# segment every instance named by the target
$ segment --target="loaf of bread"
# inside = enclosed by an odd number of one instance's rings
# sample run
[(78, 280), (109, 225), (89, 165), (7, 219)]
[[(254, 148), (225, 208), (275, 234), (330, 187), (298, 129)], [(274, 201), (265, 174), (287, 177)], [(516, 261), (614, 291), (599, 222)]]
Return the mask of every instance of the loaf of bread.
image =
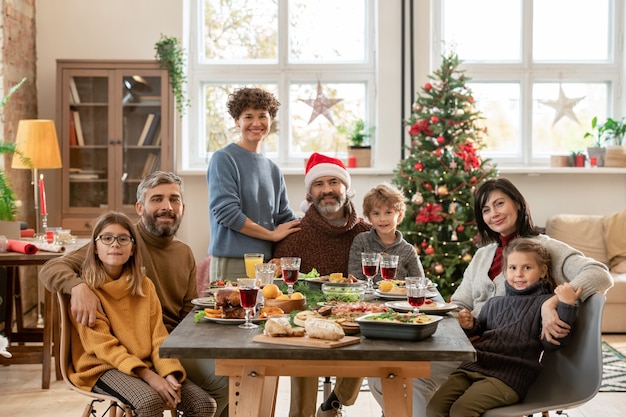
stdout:
[(302, 328), (293, 328), (289, 321), (289, 319), (285, 317), (274, 317), (266, 322), (265, 325), (264, 334), (273, 337), (303, 337), (305, 334), (305, 330)]
[(306, 333), (309, 337), (313, 338), (336, 341), (342, 339), (345, 335), (343, 328), (337, 323), (333, 321), (321, 318), (309, 318), (304, 322)]

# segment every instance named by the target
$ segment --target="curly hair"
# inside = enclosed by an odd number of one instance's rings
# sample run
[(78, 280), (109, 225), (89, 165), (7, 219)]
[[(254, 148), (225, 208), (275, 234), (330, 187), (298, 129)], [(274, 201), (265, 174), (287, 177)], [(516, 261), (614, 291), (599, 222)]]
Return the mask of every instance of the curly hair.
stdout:
[(371, 211), (380, 206), (387, 206), (400, 214), (400, 218), (403, 218), (406, 210), (405, 197), (403, 193), (398, 189), (388, 184), (384, 183), (378, 185), (367, 192), (364, 197), (363, 202), (363, 214), (369, 218)]
[(235, 119), (239, 118), (243, 111), (247, 109), (260, 109), (268, 111), (272, 119), (276, 117), (280, 103), (272, 93), (259, 88), (251, 88), (245, 87), (236, 90), (231, 94), (229, 96), (227, 104), (228, 113)]

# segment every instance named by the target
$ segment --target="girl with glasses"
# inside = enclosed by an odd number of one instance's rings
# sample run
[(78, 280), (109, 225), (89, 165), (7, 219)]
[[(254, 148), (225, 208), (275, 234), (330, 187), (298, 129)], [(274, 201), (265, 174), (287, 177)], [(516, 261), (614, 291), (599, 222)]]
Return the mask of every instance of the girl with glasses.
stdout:
[(165, 408), (182, 410), (185, 416), (214, 416), (217, 407), (214, 399), (205, 391), (186, 379), (185, 371), (178, 359), (164, 359), (159, 357), (158, 348), (168, 334), (162, 318), (161, 307), (154, 285), (145, 275), (134, 229), (130, 220), (124, 213), (108, 212), (97, 220), (82, 268), (81, 275), (86, 284), (95, 292), (101, 302), (103, 311), (98, 311), (95, 326), (89, 327), (78, 323), (72, 314), (71, 318), (75, 331), (72, 332), (72, 359), (73, 367), (70, 371), (70, 378), (74, 384), (85, 390), (113, 395), (133, 408), (136, 416), (147, 417), (161, 417)]

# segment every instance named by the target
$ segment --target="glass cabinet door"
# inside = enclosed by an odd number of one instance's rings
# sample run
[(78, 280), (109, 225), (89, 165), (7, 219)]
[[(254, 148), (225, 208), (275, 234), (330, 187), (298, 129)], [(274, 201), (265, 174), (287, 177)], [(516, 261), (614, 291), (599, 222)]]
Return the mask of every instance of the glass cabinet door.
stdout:
[(108, 207), (109, 147), (109, 76), (77, 76), (69, 76), (69, 107), (66, 114), (69, 119), (69, 155), (67, 155), (69, 162), (69, 208), (95, 208), (99, 209)]
[(120, 179), (121, 193), (119, 193), (121, 200), (120, 204), (124, 207), (133, 208), (136, 201), (136, 193), (137, 187), (142, 178), (161, 167), (162, 119), (162, 100), (163, 78), (160, 74), (151, 75), (144, 72), (140, 74), (124, 74), (118, 87), (122, 103), (122, 124), (123, 154), (120, 159), (121, 163), (119, 170), (122, 174)]

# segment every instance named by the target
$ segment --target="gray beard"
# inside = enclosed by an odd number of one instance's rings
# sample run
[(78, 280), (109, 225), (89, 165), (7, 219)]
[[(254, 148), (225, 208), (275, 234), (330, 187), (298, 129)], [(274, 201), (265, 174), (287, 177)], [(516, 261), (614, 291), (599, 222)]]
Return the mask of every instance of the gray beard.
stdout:
[(180, 225), (179, 219), (176, 219), (176, 222), (172, 226), (166, 225), (158, 225), (153, 217), (148, 215), (143, 215), (143, 221), (147, 231), (151, 233), (152, 235), (160, 237), (167, 237), (175, 235)]

